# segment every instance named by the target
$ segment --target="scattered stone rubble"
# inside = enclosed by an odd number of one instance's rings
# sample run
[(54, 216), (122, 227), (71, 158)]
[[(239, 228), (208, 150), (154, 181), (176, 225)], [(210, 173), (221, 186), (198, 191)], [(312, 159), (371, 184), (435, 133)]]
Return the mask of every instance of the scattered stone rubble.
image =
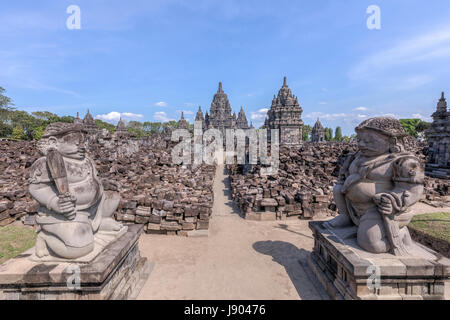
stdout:
[[(342, 165), (345, 157), (349, 152), (354, 152), (357, 148), (355, 144), (328, 142), (324, 143), (305, 143), (300, 147), (280, 147), (280, 167), (277, 175), (271, 176), (264, 176), (260, 174), (261, 165), (228, 165), (233, 198), (242, 212), (251, 217), (263, 213), (272, 213), (277, 219), (296, 218), (321, 218), (337, 214), (335, 204), (333, 200), (333, 187), (336, 181), (340, 166)], [(425, 182), (425, 191), (426, 197), (422, 201), (437, 207), (448, 205), (450, 198), (450, 192), (448, 184), (445, 180), (426, 177)], [(413, 149), (420, 158), (425, 162), (425, 156), (418, 145), (412, 142), (408, 145), (408, 149)]]
[[(152, 137), (129, 143), (129, 149), (134, 151), (138, 142), (139, 150), (133, 153), (127, 151), (124, 143), (120, 142), (120, 148), (115, 148), (114, 143), (107, 139), (98, 141), (89, 145), (88, 154), (95, 162), (100, 177), (111, 180), (119, 181), (121, 185), (121, 201), (116, 216), (117, 220), (127, 223), (146, 224), (146, 232), (151, 233), (188, 236), (193, 235), (204, 234), (208, 228), (210, 216), (212, 212), (213, 198), (212, 186), (215, 172), (215, 166), (202, 165), (194, 169), (186, 168), (172, 164), (170, 151), (174, 144), (170, 143), (163, 135), (153, 135)], [(22, 142), (0, 141), (1, 152), (0, 159), (0, 226), (6, 225), (20, 218), (27, 224), (34, 224), (34, 216), (37, 212), (37, 204), (28, 193), (27, 169), (40, 157), (33, 142)]]
[[(122, 201), (116, 214), (118, 220), (128, 223), (145, 223), (147, 232), (152, 233), (184, 235), (207, 232), (213, 201), (212, 189), (215, 167), (203, 165), (193, 170), (172, 164), (170, 151), (173, 145), (167, 135), (156, 134), (144, 139), (133, 139), (125, 140), (103, 133), (89, 147), (89, 154), (96, 162), (99, 175), (103, 178), (120, 181)], [(280, 217), (310, 218), (336, 214), (335, 205), (332, 201), (332, 191), (343, 155), (356, 149), (356, 145), (341, 143), (306, 143), (301, 147), (280, 147), (280, 169), (278, 175), (263, 177), (259, 175), (259, 164), (253, 167), (238, 165), (229, 166), (233, 196), (243, 213), (273, 212)], [(21, 141), (0, 141), (0, 227), (21, 219), (26, 224), (33, 225), (38, 206), (28, 193), (28, 169), (39, 157), (35, 142)], [(424, 202), (437, 207), (448, 206), (450, 195), (448, 180), (426, 177)], [(426, 148), (414, 146), (419, 157), (425, 162)]]
[(251, 215), (256, 212), (275, 212), (278, 219), (293, 217), (298, 218), (299, 216), (303, 218), (322, 217), (336, 214), (336, 206), (333, 201), (332, 189), (339, 171), (339, 165), (343, 160), (343, 156), (338, 156), (356, 151), (356, 145), (340, 143), (306, 143), (298, 148), (280, 147), (280, 165), (277, 175), (265, 176), (260, 174), (261, 165), (253, 165), (244, 176), (243, 172), (248, 166), (236, 165), (229, 166), (232, 191), (232, 195), (243, 213)]

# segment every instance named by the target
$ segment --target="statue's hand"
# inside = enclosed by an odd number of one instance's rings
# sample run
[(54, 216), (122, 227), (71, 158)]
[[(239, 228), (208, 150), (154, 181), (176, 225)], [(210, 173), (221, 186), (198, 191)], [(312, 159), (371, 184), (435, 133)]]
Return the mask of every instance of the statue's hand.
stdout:
[(114, 191), (119, 192), (120, 190), (120, 183), (116, 181), (105, 179), (103, 179), (102, 182), (103, 186), (105, 191)]
[(383, 215), (392, 215), (394, 212), (394, 207), (391, 199), (388, 195), (384, 194), (379, 194), (374, 196), (374, 201), (378, 208), (378, 211)]
[(75, 218), (77, 212), (75, 202), (76, 204), (76, 198), (72, 196), (67, 196), (61, 195), (53, 199), (50, 205), (50, 208), (57, 213), (58, 213), (66, 217), (67, 219), (72, 220)]

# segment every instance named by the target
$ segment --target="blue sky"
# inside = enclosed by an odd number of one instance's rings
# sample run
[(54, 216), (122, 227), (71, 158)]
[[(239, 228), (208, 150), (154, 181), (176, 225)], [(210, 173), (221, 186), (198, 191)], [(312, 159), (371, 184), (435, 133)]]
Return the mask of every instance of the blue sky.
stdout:
[[(209, 108), (219, 81), (223, 82), (224, 91), (228, 94), (232, 108), (237, 112), (243, 104), (248, 118), (258, 125), (264, 120), (265, 110), (281, 86), (283, 76), (287, 76), (289, 86), (299, 98), (305, 123), (313, 125), (318, 116), (325, 126), (341, 126), (345, 134), (351, 134), (355, 126), (367, 117), (388, 114), (401, 118), (420, 117), (427, 120), (434, 110), (441, 91), (450, 91), (450, 5), (449, 1), (425, 0), (347, 0), (288, 1), (244, 0), (133, 0), (127, 1), (105, 0), (12, 1), (3, 0), (0, 13), (0, 84), (14, 100), (18, 108), (28, 111), (45, 110), (62, 115), (75, 115), (78, 110), (83, 117), (88, 107), (93, 115), (115, 122), (119, 113), (129, 120), (150, 121), (179, 118), (183, 109), (188, 120), (192, 120), (200, 104), (204, 110)], [(367, 7), (374, 4), (381, 8), (381, 30), (370, 30), (366, 27)], [(73, 4), (81, 8), (81, 30), (70, 30), (66, 27), (67, 7)]]

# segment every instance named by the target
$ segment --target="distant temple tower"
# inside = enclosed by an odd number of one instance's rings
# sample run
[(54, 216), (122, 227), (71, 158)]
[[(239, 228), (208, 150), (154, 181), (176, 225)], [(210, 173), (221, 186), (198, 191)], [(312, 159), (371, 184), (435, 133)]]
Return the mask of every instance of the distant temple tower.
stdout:
[(236, 123), (236, 127), (239, 129), (249, 129), (248, 122), (247, 118), (246, 117), (245, 113), (242, 106), (241, 106)]
[(114, 134), (114, 138), (117, 139), (124, 139), (135, 138), (136, 136), (137, 135), (133, 132), (128, 131), (126, 123), (122, 120), (122, 117), (120, 117), (120, 119), (115, 128)]
[(199, 108), (196, 115), (195, 120), (196, 123), (198, 121), (202, 123), (202, 129), (203, 131), (206, 130), (205, 117), (204, 119), (203, 113), (200, 106), (199, 107)]
[(83, 122), (79, 117), (79, 112), (77, 112), (77, 115), (74, 121), (74, 124), (83, 124)]
[(98, 129), (97, 125), (94, 120), (89, 110), (88, 110), (82, 122), (83, 122), (84, 127), (88, 133), (90, 135), (94, 135), (98, 133)]
[(225, 94), (222, 88), (222, 84), (220, 81), (217, 93), (214, 96), (211, 106), (208, 118), (204, 120), (206, 121), (207, 128), (212, 128), (219, 129), (222, 133), (223, 137), (225, 137), (225, 130), (228, 129), (234, 128), (235, 124), (233, 120), (232, 111), (228, 98), (227, 94)]
[(443, 91), (441, 97), (437, 104), (436, 112), (432, 114), (433, 122), (430, 128), (426, 131), (429, 147), (428, 161), (425, 167), (426, 173), (429, 175), (437, 177), (450, 179), (450, 111), (447, 110), (447, 104)]
[(283, 84), (276, 97), (274, 96), (270, 110), (268, 112), (268, 117), (265, 123), (265, 128), (270, 129), (278, 129), (280, 136), (280, 143), (288, 145), (296, 145), (301, 143), (302, 137), (303, 122), (301, 116), (303, 111), (299, 104), (297, 97), (293, 96), (291, 91), (287, 84), (286, 76), (284, 79)]
[(123, 133), (128, 132), (125, 124), (121, 117), (120, 118), (120, 119), (118, 123), (115, 128), (115, 132), (118, 133)]
[(184, 116), (184, 112), (182, 112), (181, 117), (181, 118), (178, 122), (178, 129), (184, 129), (189, 130), (189, 125), (187, 121), (185, 120)]
[(311, 132), (311, 141), (314, 142), (324, 142), (325, 140), (325, 134), (324, 129), (319, 119), (318, 118)]

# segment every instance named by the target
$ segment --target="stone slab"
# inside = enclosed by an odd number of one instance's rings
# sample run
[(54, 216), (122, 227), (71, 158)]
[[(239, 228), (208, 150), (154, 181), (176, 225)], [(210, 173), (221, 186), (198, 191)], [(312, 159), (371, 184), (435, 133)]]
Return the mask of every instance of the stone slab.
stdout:
[[(87, 263), (79, 262), (74, 263), (64, 262), (37, 262), (30, 259), (34, 248), (0, 265), (0, 295), (5, 299), (113, 299), (125, 299), (138, 289), (138, 284), (147, 279), (152, 267), (146, 258), (141, 258), (138, 247), (138, 239), (144, 228), (142, 225), (129, 225), (126, 233), (116, 240), (107, 245), (103, 251), (93, 260)], [(75, 290), (69, 287), (67, 283), (73, 283), (75, 273), (79, 274), (80, 287)]]
[(275, 221), (276, 219), (276, 212), (247, 212), (245, 215), (245, 219), (247, 220), (258, 221)]
[[(372, 254), (360, 248), (349, 230), (342, 230), (326, 227), (322, 221), (313, 221), (308, 224), (313, 233), (315, 242), (313, 251), (309, 258), (309, 265), (330, 296), (336, 299), (387, 299), (391, 300), (399, 299), (403, 300), (418, 299), (445, 299), (445, 282), (450, 280), (450, 260), (427, 248), (418, 244), (421, 249), (433, 254), (436, 259), (428, 259), (411, 256), (397, 256), (390, 254)], [(380, 287), (368, 286), (368, 280), (374, 272), (375, 265), (380, 275)]]

